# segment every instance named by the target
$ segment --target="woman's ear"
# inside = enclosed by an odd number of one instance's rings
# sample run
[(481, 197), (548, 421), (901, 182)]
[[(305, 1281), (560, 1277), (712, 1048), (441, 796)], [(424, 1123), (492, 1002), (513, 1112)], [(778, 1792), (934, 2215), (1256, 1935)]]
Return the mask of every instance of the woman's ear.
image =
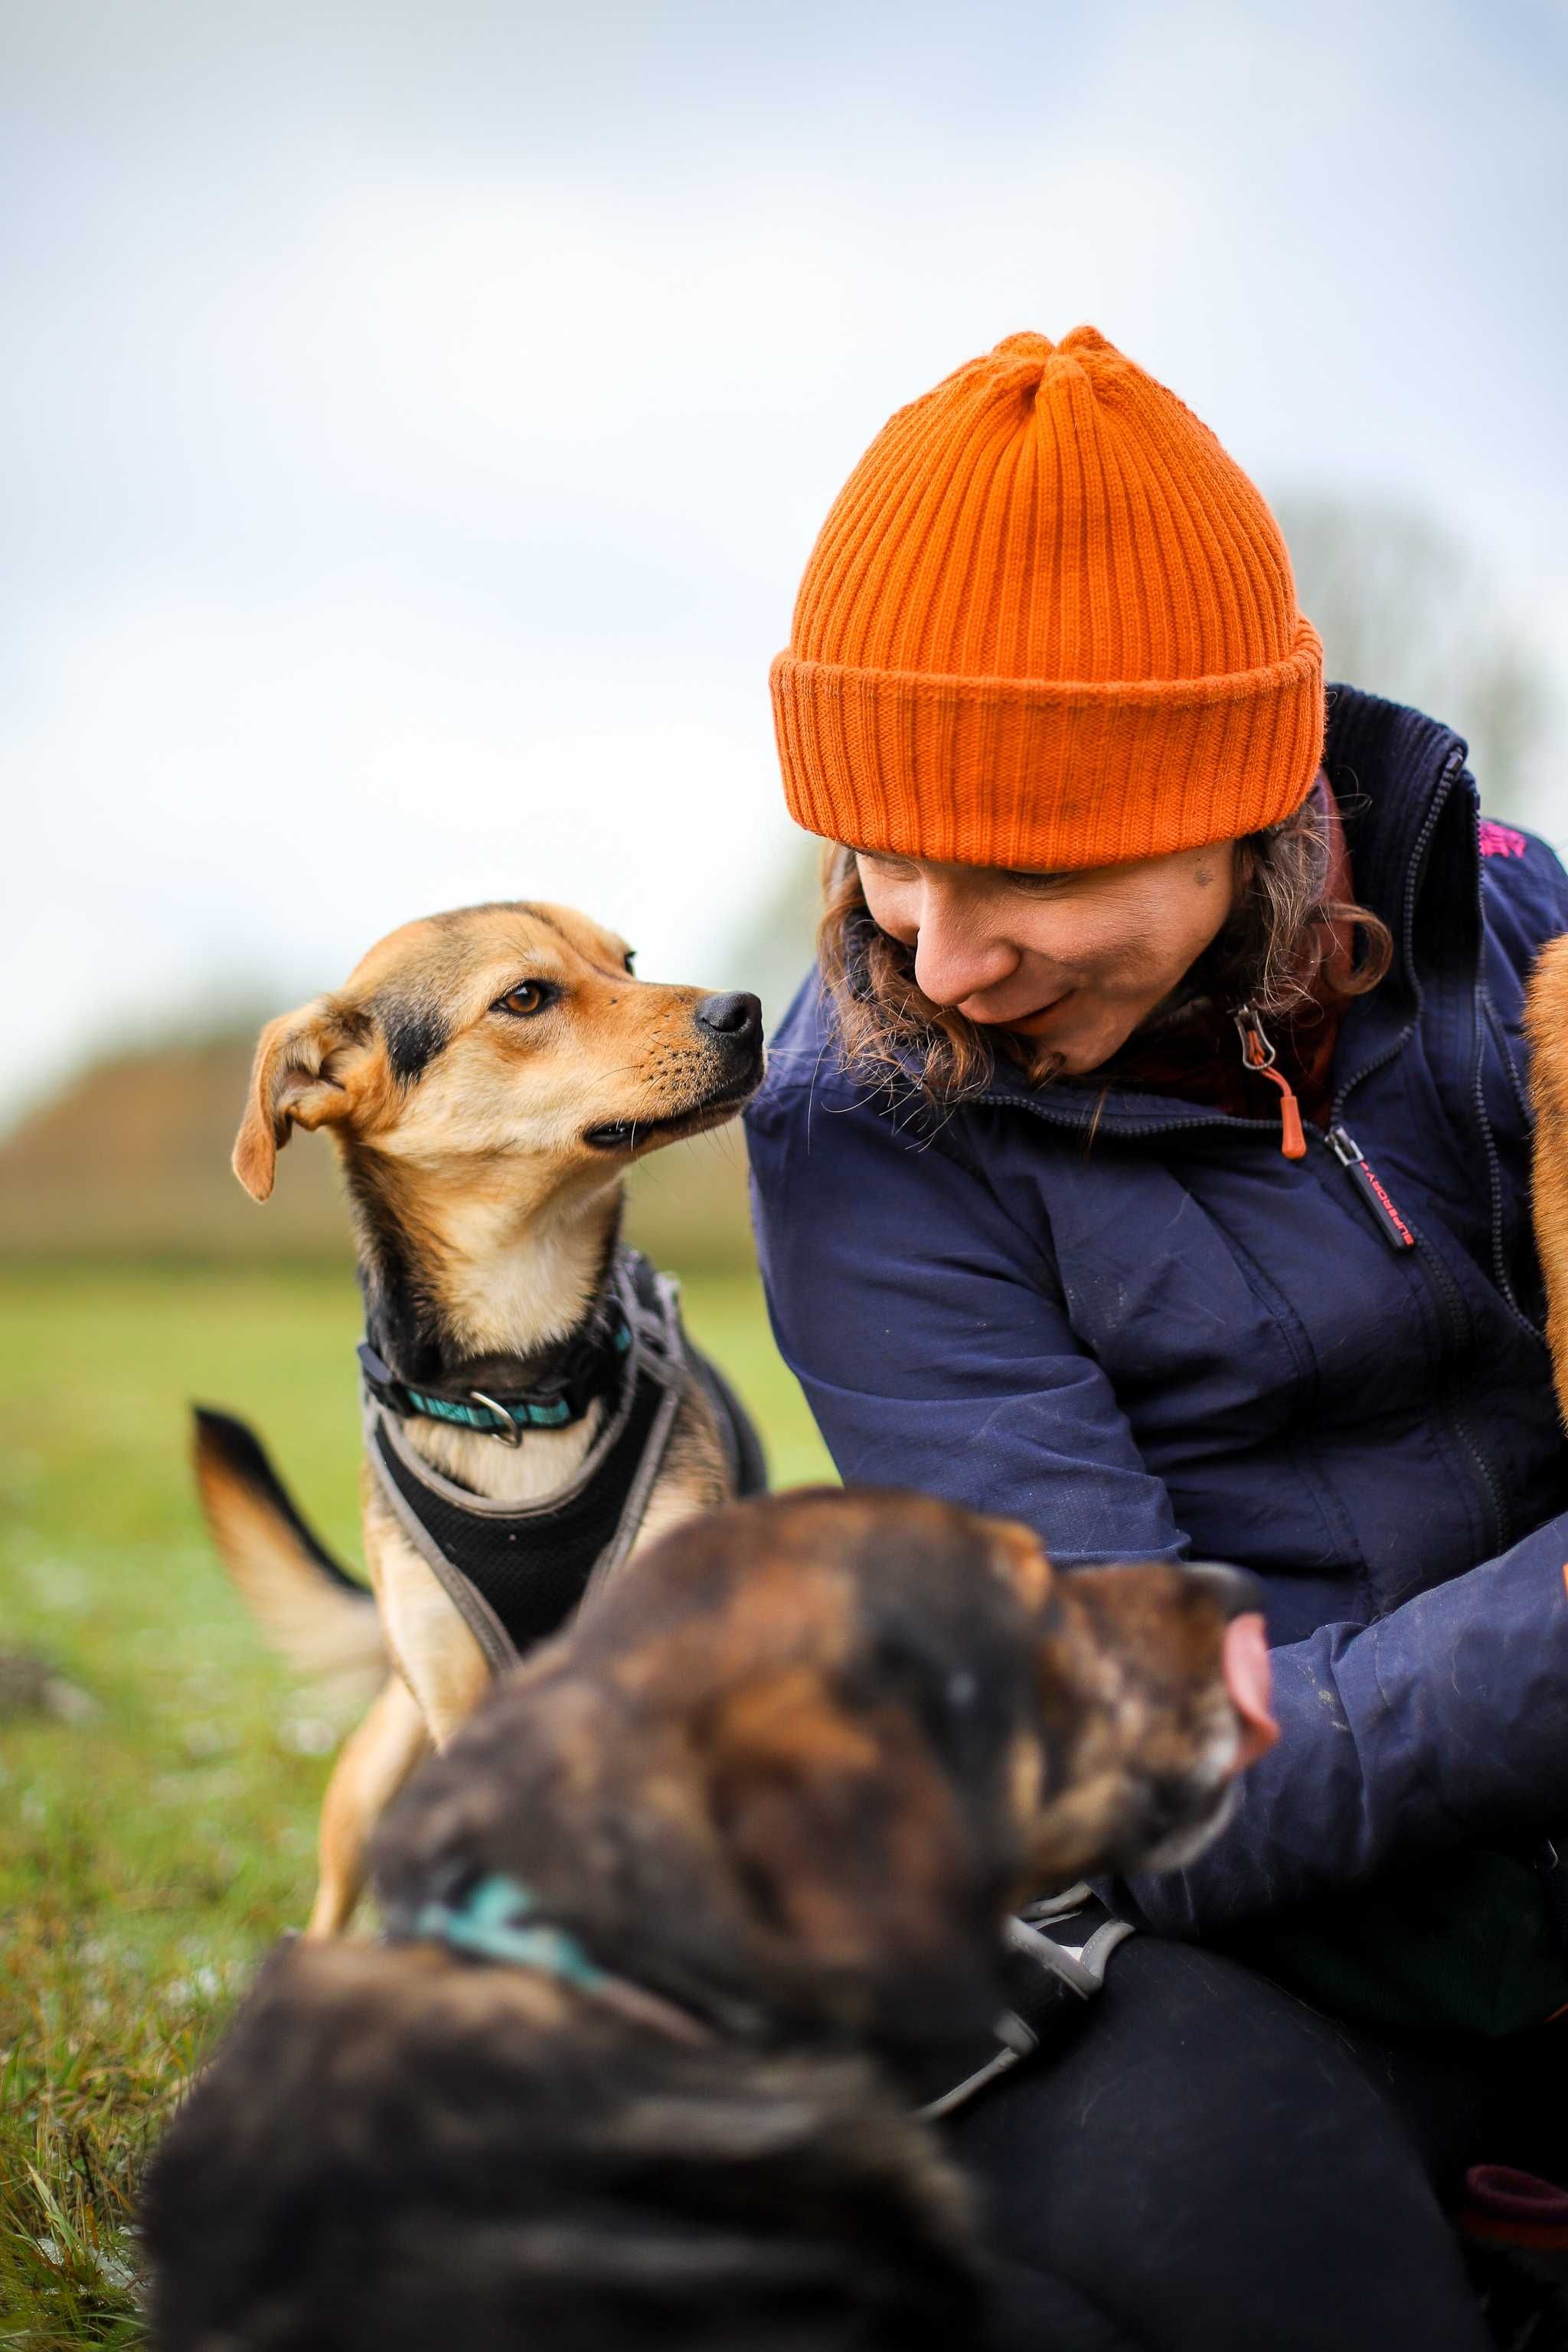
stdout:
[(253, 1066), (247, 1103), (231, 1160), (237, 1177), (257, 1202), (265, 1202), (273, 1189), (277, 1156), (295, 1125), (309, 1129), (349, 1117), (354, 1099), (341, 1062), (362, 1039), (363, 1024), (334, 1000), (323, 997), (270, 1022), (260, 1034)]
[(1023, 1523), (1010, 1518), (986, 1516), (982, 1523), (990, 1539), (993, 1564), (1024, 1606), (1032, 1613), (1040, 1610), (1051, 1590), (1055, 1576), (1046, 1553), (1034, 1531)]

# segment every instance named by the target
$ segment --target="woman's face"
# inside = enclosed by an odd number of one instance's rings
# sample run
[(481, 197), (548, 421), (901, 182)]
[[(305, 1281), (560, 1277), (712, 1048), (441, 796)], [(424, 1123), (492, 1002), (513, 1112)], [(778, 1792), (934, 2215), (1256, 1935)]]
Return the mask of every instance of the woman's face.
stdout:
[(856, 853), (861, 885), (871, 917), (881, 929), (914, 950), (916, 982), (926, 997), (980, 1024), (1020, 1032), (1058, 1054), (1068, 1075), (1089, 1073), (1114, 1054), (1214, 940), (1232, 908), (1236, 844), (1226, 842), (1151, 859), (1053, 876), (931, 863), (878, 852)]

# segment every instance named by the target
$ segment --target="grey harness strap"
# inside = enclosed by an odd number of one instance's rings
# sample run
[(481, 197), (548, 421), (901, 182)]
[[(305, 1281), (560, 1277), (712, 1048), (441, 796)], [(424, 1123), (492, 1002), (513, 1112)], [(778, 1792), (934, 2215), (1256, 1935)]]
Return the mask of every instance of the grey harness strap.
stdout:
[(365, 1389), (363, 1398), (366, 1450), (380, 1495), (412, 1545), (428, 1563), (498, 1675), (516, 1664), (525, 1648), (556, 1630), (577, 1605), (617, 1570), (631, 1548), (665, 1458), (689, 1370), (674, 1284), (627, 1252), (618, 1258), (611, 1277), (632, 1335), (621, 1391), (576, 1473), (565, 1486), (530, 1506), (489, 1500), (442, 1475), (410, 1444), (401, 1422)]
[(1135, 1928), (1115, 1916), (1085, 1884), (1026, 1906), (1024, 1914), (1006, 1922), (1007, 1984), (1014, 2004), (995, 2024), (993, 2041), (955, 2084), (918, 2108), (919, 2115), (933, 2120), (950, 2114), (1032, 2054), (1066, 2038), (1083, 2021), (1083, 2006), (1101, 1990), (1111, 1953)]

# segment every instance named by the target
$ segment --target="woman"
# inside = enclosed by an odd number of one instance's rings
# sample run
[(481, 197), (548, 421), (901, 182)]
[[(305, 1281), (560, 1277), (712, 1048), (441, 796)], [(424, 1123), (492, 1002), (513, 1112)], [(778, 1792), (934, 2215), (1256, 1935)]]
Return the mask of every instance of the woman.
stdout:
[(812, 554), (773, 690), (788, 804), (831, 848), (818, 968), (785, 1020), (749, 1123), (758, 1231), (775, 1332), (846, 1478), (912, 1484), (1033, 1523), (1058, 1562), (1203, 1555), (1245, 1563), (1266, 1578), (1281, 1743), (1247, 1779), (1233, 1826), (1185, 1872), (1110, 1890), (1137, 1926), (1066, 2054), (1013, 2076), (953, 2126), (985, 2188), (1002, 2275), (1002, 2336), (1017, 2346), (1479, 2347), (1487, 2341), (1442, 2205), (1471, 2161), (1549, 2162), (1530, 2137), (1549, 2102), (1513, 2096), (1560, 2062), (1547, 2017), (1568, 2000), (1549, 1831), (1568, 1819), (1568, 1460), (1552, 1401), (1530, 1217), (1521, 992), (1538, 945), (1568, 926), (1568, 877), (1540, 843), (1479, 820), (1462, 742), (1422, 715), (1321, 680), (1321, 653), (1264, 500), (1190, 411), (1089, 329), (1012, 337), (893, 417), (851, 477)]

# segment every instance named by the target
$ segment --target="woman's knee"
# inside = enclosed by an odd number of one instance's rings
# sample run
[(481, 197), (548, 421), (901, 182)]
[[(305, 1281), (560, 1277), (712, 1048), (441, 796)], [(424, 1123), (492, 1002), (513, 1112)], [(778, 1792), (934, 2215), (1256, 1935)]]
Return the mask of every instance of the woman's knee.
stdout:
[(1368, 2347), (1383, 2352), (1479, 2352), (1485, 2343), (1455, 2245), (1410, 2138), (1331, 2024), (1268, 1983), (1214, 1954), (1140, 1937), (1121, 1948), (1076, 2042), (1056, 2060), (1014, 2076), (952, 2122), (952, 2146), (978, 2181), (999, 2260), (1082, 2293), (1097, 2319), (1138, 2345), (1218, 2352), (1225, 2345)]

